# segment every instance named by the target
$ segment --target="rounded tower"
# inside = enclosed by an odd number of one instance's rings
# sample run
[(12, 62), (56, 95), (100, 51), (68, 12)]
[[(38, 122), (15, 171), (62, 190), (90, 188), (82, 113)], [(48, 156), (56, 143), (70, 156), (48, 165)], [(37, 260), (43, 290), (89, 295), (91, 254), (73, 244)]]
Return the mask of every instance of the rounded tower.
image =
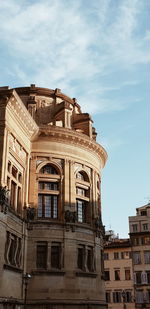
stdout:
[(105, 164), (108, 155), (102, 146), (96, 143), (96, 132), (92, 125), (92, 120), (89, 114), (82, 113), (76, 99), (72, 99), (65, 95), (58, 89), (52, 90), (31, 85), (30, 87), (16, 88), (16, 91), (39, 128), (31, 141), (30, 166), (29, 170), (28, 205), (26, 212), (28, 224), (27, 235), (27, 255), (25, 260), (26, 270), (32, 276), (29, 282), (27, 298), (28, 308), (44, 309), (49, 308), (58, 309), (97, 308), (106, 309), (103, 276), (103, 227), (101, 219), (101, 171)]

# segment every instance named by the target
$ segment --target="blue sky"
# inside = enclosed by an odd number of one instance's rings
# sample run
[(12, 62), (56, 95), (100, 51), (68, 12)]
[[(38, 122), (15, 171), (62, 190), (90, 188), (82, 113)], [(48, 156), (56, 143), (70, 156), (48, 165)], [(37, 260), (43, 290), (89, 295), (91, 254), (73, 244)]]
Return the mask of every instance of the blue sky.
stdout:
[(148, 203), (150, 196), (150, 102), (149, 84), (150, 60), (150, 0), (144, 0), (29, 0), (0, 0), (0, 82), (1, 86), (10, 85), (10, 87), (27, 86), (33, 83), (41, 87), (59, 88), (65, 93), (72, 97), (76, 97), (83, 111), (91, 113), (93, 117), (98, 134), (97, 141), (105, 147), (108, 153), (108, 161), (103, 171), (102, 184), (102, 196), (103, 222), (107, 229), (112, 229), (122, 237), (128, 237), (128, 215), (135, 215), (135, 208)]

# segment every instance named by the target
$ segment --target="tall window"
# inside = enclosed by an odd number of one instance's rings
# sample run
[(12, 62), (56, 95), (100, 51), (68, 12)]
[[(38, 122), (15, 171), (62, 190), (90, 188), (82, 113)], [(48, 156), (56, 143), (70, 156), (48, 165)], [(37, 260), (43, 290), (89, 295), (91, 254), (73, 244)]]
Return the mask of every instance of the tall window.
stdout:
[(116, 280), (120, 280), (120, 270), (118, 269), (114, 271), (115, 279)]
[(113, 292), (113, 302), (116, 303), (121, 303), (121, 291), (117, 291)]
[(125, 280), (131, 280), (131, 276), (130, 269), (125, 269)]
[(135, 252), (133, 252), (133, 263), (136, 264), (140, 264), (141, 262), (141, 255), (139, 251)]
[(47, 267), (47, 242), (39, 242), (37, 245), (37, 250), (36, 261), (36, 265), (38, 269), (46, 269)]
[[(9, 161), (8, 160), (7, 173), (8, 173), (7, 180), (7, 186), (9, 190), (10, 194), (10, 200), (9, 198), (11, 208), (15, 210), (18, 214), (21, 214), (22, 206), (22, 174), (16, 166)], [(21, 167), (20, 168), (21, 170)]]
[(47, 218), (56, 219), (58, 218), (58, 214), (59, 194), (59, 190), (60, 176), (55, 168), (49, 164), (43, 166), (40, 171), (39, 173), (38, 194), (38, 218)]
[(84, 171), (81, 171), (76, 174), (76, 200), (77, 218), (78, 222), (83, 223), (88, 222), (90, 219), (89, 199), (89, 179), (87, 175)]
[(61, 267), (61, 243), (52, 243), (51, 250), (51, 267), (56, 269), (60, 269)]

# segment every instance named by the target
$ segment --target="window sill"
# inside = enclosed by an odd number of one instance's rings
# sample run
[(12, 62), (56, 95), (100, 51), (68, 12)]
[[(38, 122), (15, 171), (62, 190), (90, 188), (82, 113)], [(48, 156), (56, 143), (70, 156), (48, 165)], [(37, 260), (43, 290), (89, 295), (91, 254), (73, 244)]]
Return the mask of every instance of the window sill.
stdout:
[(52, 275), (57, 276), (64, 276), (65, 275), (65, 271), (59, 270), (52, 270), (38, 269), (39, 270), (35, 270), (30, 273), (33, 275), (51, 275), (54, 276)]
[(77, 271), (76, 274), (77, 277), (85, 277), (96, 278), (97, 277), (97, 273), (89, 272), (83, 272)]
[(21, 273), (23, 272), (23, 270), (17, 267), (12, 265), (4, 264), (3, 268), (4, 266), (4, 270), (5, 269), (16, 272)]

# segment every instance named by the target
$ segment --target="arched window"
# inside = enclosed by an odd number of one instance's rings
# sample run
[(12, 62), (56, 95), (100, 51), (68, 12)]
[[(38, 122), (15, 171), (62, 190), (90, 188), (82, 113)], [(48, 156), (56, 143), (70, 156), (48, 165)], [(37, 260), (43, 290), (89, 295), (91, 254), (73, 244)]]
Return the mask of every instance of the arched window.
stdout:
[(50, 164), (46, 164), (41, 168), (39, 172), (38, 187), (38, 218), (46, 218), (57, 219), (58, 217), (58, 206), (59, 202), (60, 184), (60, 176), (54, 166)]
[(77, 217), (77, 221), (81, 223), (83, 223), (88, 222), (90, 217), (89, 208), (90, 186), (89, 179), (89, 178), (85, 171), (78, 171), (76, 175), (76, 203)]

